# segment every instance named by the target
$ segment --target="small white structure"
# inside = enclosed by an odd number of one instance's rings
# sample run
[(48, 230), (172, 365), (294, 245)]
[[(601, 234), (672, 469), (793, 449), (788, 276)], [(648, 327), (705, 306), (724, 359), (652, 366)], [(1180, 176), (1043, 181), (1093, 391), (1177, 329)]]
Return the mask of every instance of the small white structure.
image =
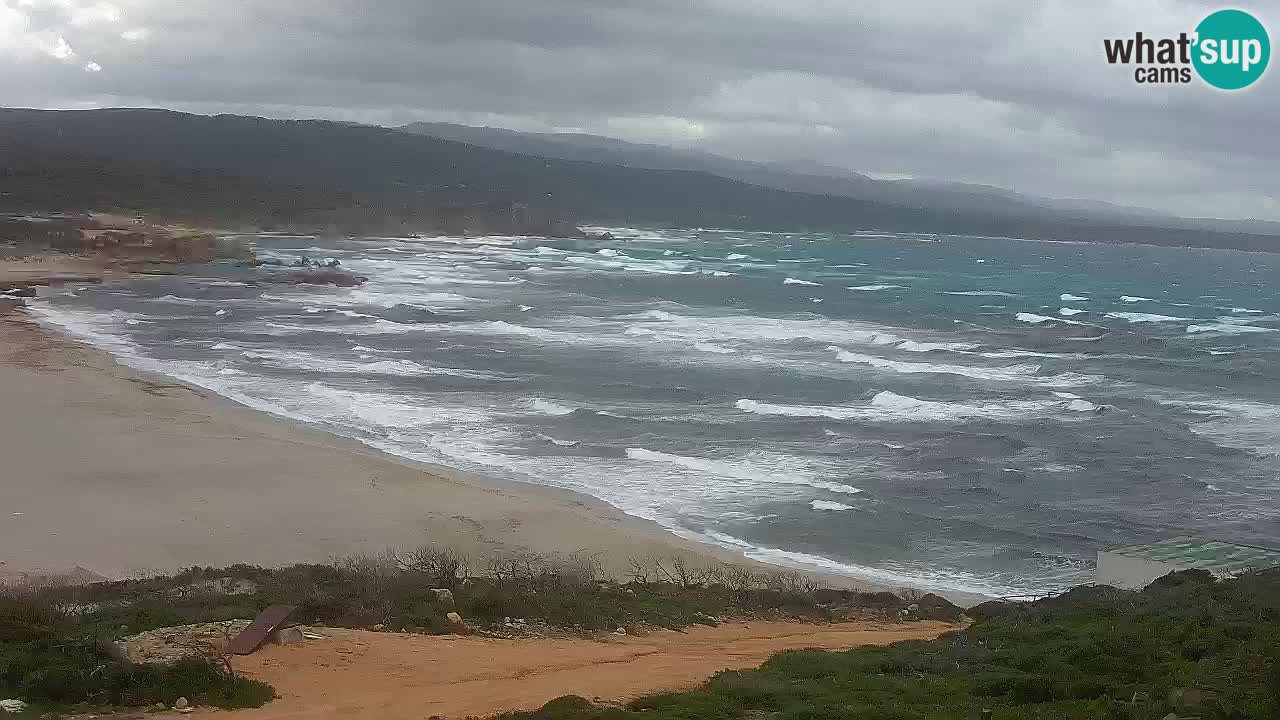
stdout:
[(1132, 590), (1142, 589), (1158, 578), (1175, 571), (1194, 569), (1203, 569), (1220, 578), (1232, 577), (1248, 571), (1280, 566), (1280, 550), (1186, 537), (1179, 537), (1155, 543), (1129, 546), (1098, 551), (1095, 578), (1097, 584)]

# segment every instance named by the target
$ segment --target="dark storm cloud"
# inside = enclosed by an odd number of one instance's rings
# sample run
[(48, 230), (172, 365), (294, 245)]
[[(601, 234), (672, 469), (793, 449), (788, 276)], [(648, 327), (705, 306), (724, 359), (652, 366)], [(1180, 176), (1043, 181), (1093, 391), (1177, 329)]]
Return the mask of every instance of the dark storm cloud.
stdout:
[(1227, 95), (1201, 87), (1140, 87), (1125, 68), (1108, 67), (1102, 59), (1101, 38), (1189, 31), (1210, 6), (1173, 0), (1128, 1), (990, 0), (968, 3), (840, 2), (836, 0), (523, 0), (274, 0), (111, 0), (0, 0), (0, 61), (18, 71), (0, 74), (0, 97), (8, 104), (74, 107), (127, 104), (298, 117), (317, 116), (387, 123), (437, 119), (536, 129), (570, 128), (639, 140), (674, 143), (760, 159), (818, 161), (876, 173), (968, 180), (1052, 195), (1083, 196), (1199, 214), (1280, 216), (1280, 189), (1270, 170), (1280, 158), (1280, 143), (1269, 129), (1280, 114), (1274, 77), (1243, 93)]

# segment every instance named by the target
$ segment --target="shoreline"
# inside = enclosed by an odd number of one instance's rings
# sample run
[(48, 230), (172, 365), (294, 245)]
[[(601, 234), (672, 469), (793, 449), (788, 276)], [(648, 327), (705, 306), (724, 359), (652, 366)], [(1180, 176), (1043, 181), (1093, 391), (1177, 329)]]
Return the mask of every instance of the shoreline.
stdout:
[[(868, 590), (885, 588), (868, 580), (759, 562), (724, 548), (690, 539), (583, 493), (510, 479), (497, 479), (401, 457), (290, 418), (263, 411), (160, 372), (136, 368), (20, 306), (0, 315), (0, 407), (21, 409), (0, 414), (0, 456), (6, 457), (6, 478), (0, 478), (0, 583), (24, 578), (127, 578), (199, 565), (224, 566), (242, 563), (276, 566), (428, 545), (454, 546), (478, 558), (491, 553), (585, 554), (597, 556), (607, 575), (625, 578), (629, 558), (680, 555), (697, 564), (726, 563), (817, 577), (834, 586)], [(46, 268), (51, 277), (66, 263), (55, 261)], [(84, 260), (66, 258), (79, 269)], [(107, 283), (126, 279), (108, 274)]]

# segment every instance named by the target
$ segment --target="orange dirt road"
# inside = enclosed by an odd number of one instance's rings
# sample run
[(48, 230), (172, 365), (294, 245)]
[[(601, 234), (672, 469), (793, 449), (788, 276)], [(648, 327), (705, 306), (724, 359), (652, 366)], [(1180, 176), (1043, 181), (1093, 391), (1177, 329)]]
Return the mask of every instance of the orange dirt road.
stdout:
[(331, 629), (319, 630), (329, 637), (291, 646), (266, 646), (254, 655), (234, 660), (237, 672), (272, 683), (280, 698), (263, 708), (231, 713), (235, 720), (318, 720), (322, 719), (423, 720), (435, 714), (452, 718), (487, 716), (509, 710), (536, 709), (551, 699), (571, 693), (603, 702), (625, 701), (652, 692), (695, 687), (719, 670), (756, 667), (776, 651), (808, 648), (841, 649), (913, 639), (930, 639), (958, 627), (938, 622), (881, 625), (864, 623), (819, 625), (773, 622), (753, 622), (712, 628), (697, 626), (684, 633), (661, 631), (642, 637), (620, 637), (603, 642), (587, 640), (510, 640), (448, 636), (428, 636)]

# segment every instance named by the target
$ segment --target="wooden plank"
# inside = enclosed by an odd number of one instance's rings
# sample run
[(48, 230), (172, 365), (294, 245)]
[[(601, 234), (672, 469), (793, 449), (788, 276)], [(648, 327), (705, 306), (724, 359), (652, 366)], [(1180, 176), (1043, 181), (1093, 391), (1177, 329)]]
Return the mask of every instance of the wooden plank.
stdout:
[(229, 643), (226, 650), (227, 654), (247, 655), (256, 651), (276, 629), (285, 623), (295, 607), (290, 605), (272, 605), (260, 612), (251, 624)]

